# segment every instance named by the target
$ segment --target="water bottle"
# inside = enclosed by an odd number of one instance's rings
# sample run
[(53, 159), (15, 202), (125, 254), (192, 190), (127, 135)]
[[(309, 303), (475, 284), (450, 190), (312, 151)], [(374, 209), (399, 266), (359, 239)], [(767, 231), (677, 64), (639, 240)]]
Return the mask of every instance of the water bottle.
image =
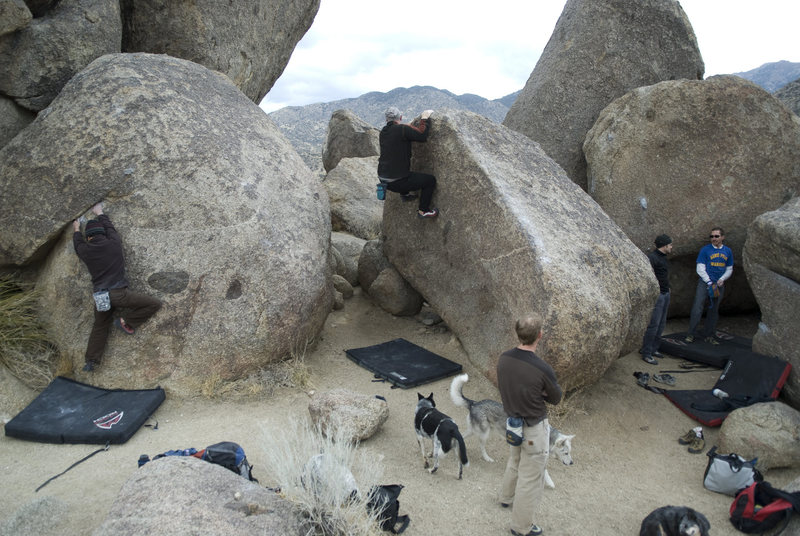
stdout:
[(712, 395), (720, 399), (724, 399), (728, 397), (728, 393), (717, 388), (716, 388), (712, 390)]
[(384, 200), (385, 198), (385, 185), (382, 183), (378, 183), (377, 186), (377, 199), (380, 200)]

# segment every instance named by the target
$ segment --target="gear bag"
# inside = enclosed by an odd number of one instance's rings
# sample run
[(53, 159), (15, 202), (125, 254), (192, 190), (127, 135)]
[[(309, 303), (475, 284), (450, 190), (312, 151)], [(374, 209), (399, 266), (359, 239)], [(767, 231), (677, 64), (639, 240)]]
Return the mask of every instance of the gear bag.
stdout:
[[(167, 456), (189, 456), (201, 459), (224, 467), (255, 483), (259, 482), (252, 475), (252, 471), (253, 467), (249, 463), (242, 447), (236, 443), (227, 441), (214, 444), (200, 451), (193, 448), (166, 451), (153, 457), (153, 460)], [(138, 466), (140, 467), (150, 461), (149, 456), (142, 454), (138, 461)]]
[[(377, 520), (380, 526), (383, 530), (398, 534), (402, 533), (407, 527), (410, 522), (409, 515), (399, 516), (399, 501), (397, 498), (404, 486), (395, 484), (393, 485), (386, 485), (374, 486), (370, 491), (367, 507), (370, 511), (377, 514)], [(400, 527), (396, 529), (397, 523), (401, 523)]]
[(763, 533), (776, 527), (782, 523), (781, 528), (772, 535), (776, 536), (784, 530), (791, 520), (792, 512), (800, 512), (800, 492), (789, 492), (777, 489), (767, 482), (763, 481), (754, 483), (738, 492), (730, 508), (730, 520), (734, 527), (744, 533)]

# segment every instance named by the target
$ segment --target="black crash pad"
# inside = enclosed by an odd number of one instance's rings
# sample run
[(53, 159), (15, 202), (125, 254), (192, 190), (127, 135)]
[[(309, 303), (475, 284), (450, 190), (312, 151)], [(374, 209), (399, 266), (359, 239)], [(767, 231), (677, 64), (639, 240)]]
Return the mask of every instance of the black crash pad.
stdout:
[(21, 439), (49, 443), (92, 444), (121, 444), (129, 440), (166, 398), (163, 388), (140, 390), (103, 389), (62, 377), (57, 377), (24, 409), (5, 425), (5, 435)]
[(434, 381), (462, 372), (462, 366), (401, 338), (399, 338), (373, 346), (346, 350), (346, 355), (352, 360), (361, 366), (373, 372), (376, 377), (384, 379), (401, 388), (408, 388)]
[(706, 342), (698, 336), (692, 343), (685, 343), (686, 331), (662, 336), (659, 349), (663, 353), (673, 356), (705, 364), (719, 368), (723, 368), (734, 352), (740, 350), (751, 350), (752, 346), (750, 339), (726, 333), (721, 331), (716, 331), (716, 337), (720, 344), (716, 345)]
[[(675, 405), (690, 417), (707, 426), (719, 426), (731, 411), (737, 408), (755, 403), (776, 400), (791, 371), (791, 364), (777, 357), (763, 355), (752, 351), (751, 340), (718, 332), (719, 345), (712, 345), (703, 341), (696, 341), (690, 344), (684, 342), (685, 333), (667, 335), (660, 346), (662, 352), (689, 360), (711, 365), (722, 369), (719, 379), (712, 387), (706, 390), (664, 390), (663, 394)], [(719, 399), (711, 393), (716, 389), (726, 392), (729, 398)]]

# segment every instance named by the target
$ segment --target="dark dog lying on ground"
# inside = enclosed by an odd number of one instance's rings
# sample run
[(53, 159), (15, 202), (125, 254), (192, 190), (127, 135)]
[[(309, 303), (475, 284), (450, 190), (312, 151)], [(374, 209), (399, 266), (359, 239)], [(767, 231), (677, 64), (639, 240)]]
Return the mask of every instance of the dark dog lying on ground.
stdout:
[(462, 478), (463, 467), (468, 465), (465, 443), (456, 424), (452, 419), (435, 408), (435, 403), (433, 399), (433, 393), (427, 398), (418, 393), (418, 402), (416, 407), (414, 424), (417, 437), (422, 453), (426, 469), (429, 465), (424, 446), (424, 439), (431, 439), (433, 444), (432, 456), (434, 461), (433, 466), (429, 471), (433, 474), (438, 468), (440, 458), (455, 446), (458, 450), (459, 460), (459, 479)]
[(704, 515), (689, 507), (665, 506), (653, 511), (643, 520), (640, 531), (640, 536), (709, 536), (710, 524)]

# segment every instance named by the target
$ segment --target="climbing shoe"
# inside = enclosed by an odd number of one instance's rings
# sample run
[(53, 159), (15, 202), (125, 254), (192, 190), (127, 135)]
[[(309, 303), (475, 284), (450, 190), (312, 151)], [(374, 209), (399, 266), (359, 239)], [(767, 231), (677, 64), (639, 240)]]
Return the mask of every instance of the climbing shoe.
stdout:
[(421, 218), (433, 218), (437, 217), (439, 213), (438, 209), (434, 208), (430, 208), (432, 209), (424, 210), (419, 210), (418, 213), (418, 217)]

